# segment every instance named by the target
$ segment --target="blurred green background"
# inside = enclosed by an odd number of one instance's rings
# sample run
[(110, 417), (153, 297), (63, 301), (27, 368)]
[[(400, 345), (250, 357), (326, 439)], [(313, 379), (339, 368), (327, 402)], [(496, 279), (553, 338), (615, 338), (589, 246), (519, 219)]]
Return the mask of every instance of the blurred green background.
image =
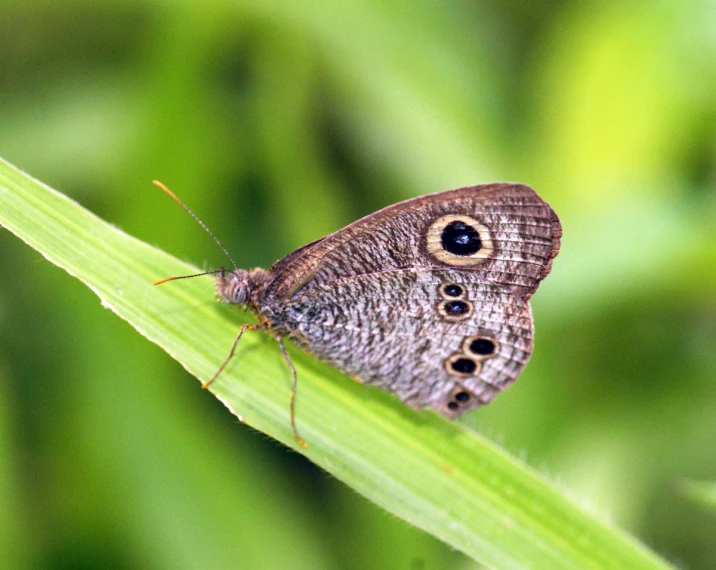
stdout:
[[(156, 177), (174, 189), (212, 228), (242, 267), (266, 266), (293, 249), (392, 202), (433, 191), (497, 179), (533, 185), (560, 215), (564, 228), (563, 251), (533, 302), (537, 331), (535, 356), (518, 383), (489, 406), (461, 420), (536, 467), (599, 516), (613, 521), (683, 568), (716, 568), (716, 516), (678, 497), (673, 484), (682, 477), (716, 482), (716, 1), (483, 2), (250, 0), (187, 2), (75, 0), (71, 2), (3, 0), (0, 17), (0, 155), (137, 237), (209, 269), (228, 261), (186, 214), (149, 183)], [(0, 236), (0, 558), (5, 568), (399, 568), (412, 569), (475, 568), (475, 563), (374, 506), (300, 457), (242, 425), (174, 361), (106, 310), (90, 291), (3, 230)]]

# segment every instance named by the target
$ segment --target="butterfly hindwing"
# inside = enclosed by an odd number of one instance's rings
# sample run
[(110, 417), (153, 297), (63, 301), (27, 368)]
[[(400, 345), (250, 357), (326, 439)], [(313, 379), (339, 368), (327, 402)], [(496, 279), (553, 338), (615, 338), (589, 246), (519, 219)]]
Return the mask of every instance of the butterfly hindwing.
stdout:
[[(376, 385), (396, 394), (400, 399), (416, 408), (433, 407), (445, 415), (454, 416), (491, 401), (498, 392), (513, 382), (529, 358), (532, 348), (532, 321), (528, 304), (516, 298), (510, 290), (500, 286), (465, 279), (465, 273), (452, 271), (423, 272), (397, 270), (366, 279), (359, 276), (334, 283), (332, 287), (314, 287), (284, 303), (281, 317), (298, 343), (313, 354), (366, 383)], [(455, 393), (465, 392), (464, 401), (455, 400)]]

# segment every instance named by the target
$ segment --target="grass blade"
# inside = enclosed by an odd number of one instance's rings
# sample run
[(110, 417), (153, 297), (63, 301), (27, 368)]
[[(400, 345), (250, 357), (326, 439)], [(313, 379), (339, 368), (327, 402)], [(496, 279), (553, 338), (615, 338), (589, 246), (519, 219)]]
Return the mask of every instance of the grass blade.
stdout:
[(700, 481), (688, 479), (682, 479), (676, 482), (676, 493), (693, 504), (698, 505), (715, 514), (716, 514), (716, 483), (704, 481)]
[[(311, 460), (392, 513), (429, 532), (486, 565), (502, 568), (665, 568), (669, 565), (624, 533), (600, 522), (563, 496), (541, 476), (480, 436), (431, 412), (416, 413), (386, 393), (360, 385), (297, 350), (289, 348), (299, 376), (298, 427), (310, 448), (300, 450), (291, 434), (288, 416), (289, 373), (273, 340), (260, 333), (249, 333), (242, 340), (236, 360), (210, 388), (217, 398), (246, 423), (308, 456)], [(211, 279), (206, 277), (153, 286), (152, 282), (162, 277), (193, 273), (198, 270), (121, 232), (65, 197), (0, 160), (0, 223), (52, 262), (82, 281), (99, 296), (103, 305), (122, 317), (150, 341), (157, 343), (199, 379), (208, 380), (224, 358), (243, 318), (225, 306), (205, 302), (213, 296)]]

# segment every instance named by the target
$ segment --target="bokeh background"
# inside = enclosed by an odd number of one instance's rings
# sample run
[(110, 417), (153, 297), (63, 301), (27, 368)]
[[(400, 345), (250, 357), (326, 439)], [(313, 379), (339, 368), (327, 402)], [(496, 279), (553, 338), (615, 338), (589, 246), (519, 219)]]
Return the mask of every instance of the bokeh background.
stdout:
[[(495, 180), (522, 181), (535, 187), (560, 214), (564, 228), (563, 251), (533, 302), (537, 329), (536, 354), (519, 382), (490, 406), (461, 420), (536, 467), (587, 508), (626, 529), (682, 568), (716, 568), (716, 517), (674, 493), (680, 477), (716, 481), (716, 1), (704, 1), (478, 2), (413, 0), (327, 1), (210, 0), (187, 2), (83, 0), (3, 1), (0, 10), (0, 155), (137, 237), (209, 269), (228, 263), (192, 220), (149, 183), (156, 177), (172, 187), (216, 232), (243, 267), (266, 266), (295, 248), (392, 202), (433, 191)], [(399, 568), (412, 569), (475, 568), (474, 562), (377, 508), (295, 454), (241, 424), (175, 362), (108, 311), (89, 290), (2, 230), (0, 246), (0, 555), (4, 568)]]

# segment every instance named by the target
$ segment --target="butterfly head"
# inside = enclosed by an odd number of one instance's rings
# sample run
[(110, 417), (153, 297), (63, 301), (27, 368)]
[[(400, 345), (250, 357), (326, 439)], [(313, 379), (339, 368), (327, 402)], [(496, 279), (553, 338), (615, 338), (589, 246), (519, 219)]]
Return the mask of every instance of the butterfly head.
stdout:
[(216, 292), (218, 297), (225, 302), (245, 307), (250, 306), (256, 307), (260, 295), (271, 280), (271, 276), (269, 272), (260, 268), (256, 268), (251, 270), (237, 269), (233, 271), (222, 271), (218, 276), (216, 280)]

